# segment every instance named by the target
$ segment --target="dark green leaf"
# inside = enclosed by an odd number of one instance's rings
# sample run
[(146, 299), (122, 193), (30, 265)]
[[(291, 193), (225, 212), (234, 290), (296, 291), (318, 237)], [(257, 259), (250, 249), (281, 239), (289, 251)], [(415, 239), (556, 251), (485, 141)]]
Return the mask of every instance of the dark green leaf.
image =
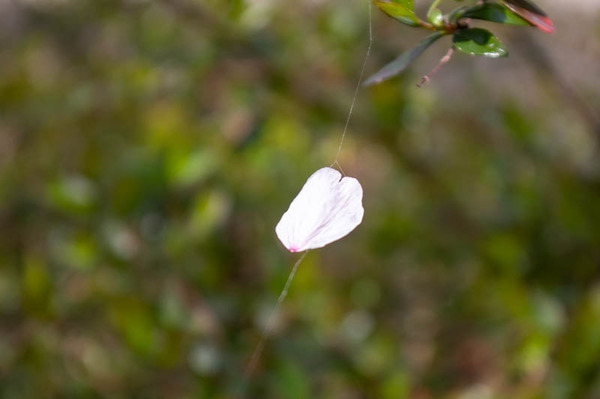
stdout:
[(479, 55), (494, 58), (502, 57), (509, 54), (503, 44), (490, 32), (486, 30), (478, 28), (472, 28), (470, 29), (464, 29), (457, 31), (454, 35), (453, 40), (455, 48), (465, 53), (472, 55)]
[(455, 23), (458, 19), (462, 18), (464, 13), (468, 11), (472, 8), (474, 8), (471, 6), (462, 6), (457, 8), (450, 13), (448, 18), (451, 23)]
[(405, 24), (412, 26), (419, 26), (419, 20), (414, 11), (412, 5), (412, 1), (394, 2), (395, 3), (384, 1), (375, 1), (376, 6), (391, 17)]
[(426, 38), (413, 48), (411, 50), (407, 51), (391, 62), (366, 80), (363, 85), (367, 86), (382, 82), (383, 81), (397, 75), (403, 71), (420, 55), (432, 44), (445, 34), (442, 32), (436, 32)]
[(525, 0), (503, 0), (502, 2), (508, 5), (511, 5), (527, 11), (531, 13), (546, 17), (548, 15), (544, 11), (531, 1)]
[(484, 20), (505, 24), (524, 26), (529, 26), (529, 23), (524, 19), (515, 14), (508, 9), (498, 4), (486, 4), (488, 3), (476, 6), (469, 9), (461, 15), (461, 17)]

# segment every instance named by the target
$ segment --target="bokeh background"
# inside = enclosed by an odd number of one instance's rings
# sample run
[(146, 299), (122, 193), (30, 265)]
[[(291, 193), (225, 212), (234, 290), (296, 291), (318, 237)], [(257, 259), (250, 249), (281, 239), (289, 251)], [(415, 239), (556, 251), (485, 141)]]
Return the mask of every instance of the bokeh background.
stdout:
[[(600, 398), (600, 2), (538, 0), (557, 25), (553, 36), (531, 28), (490, 26), (509, 48), (509, 58), (493, 60), (457, 54), (422, 90), (414, 87), (448, 49), (449, 41), (441, 40), (399, 79), (361, 90), (339, 162), (347, 174), (358, 177), (364, 188), (365, 219), (347, 238), (309, 254), (302, 263), (252, 378), (244, 381), (243, 370), (296, 257), (286, 252), (274, 235), (274, 226), (308, 176), (334, 159), (368, 43), (368, 2), (337, 0), (1, 0), (0, 5), (0, 397), (8, 399), (45, 398), (383, 398)], [(374, 42), (366, 73), (372, 73), (420, 39), (424, 33), (398, 24), (373, 8)], [(428, 2), (417, 1), (421, 13)]]

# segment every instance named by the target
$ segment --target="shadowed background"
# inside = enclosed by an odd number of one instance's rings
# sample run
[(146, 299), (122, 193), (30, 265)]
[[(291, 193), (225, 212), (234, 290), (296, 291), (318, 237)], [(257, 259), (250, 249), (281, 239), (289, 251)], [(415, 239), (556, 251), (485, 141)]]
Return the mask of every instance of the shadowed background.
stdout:
[[(538, 1), (555, 21), (556, 33), (487, 24), (508, 46), (509, 58), (492, 60), (457, 54), (422, 90), (414, 86), (444, 55), (450, 42), (441, 39), (401, 78), (361, 91), (339, 161), (346, 173), (359, 178), (365, 191), (363, 224), (347, 238), (308, 255), (301, 266), (254, 375), (246, 385), (241, 374), (295, 259), (278, 242), (273, 228), (310, 173), (333, 162), (368, 43), (367, 1), (59, 0), (5, 0), (0, 3), (0, 398), (386, 398), (600, 398), (600, 67), (600, 8), (595, 1)], [(367, 70), (370, 74), (421, 39), (423, 33), (400, 25), (373, 9), (374, 43)]]

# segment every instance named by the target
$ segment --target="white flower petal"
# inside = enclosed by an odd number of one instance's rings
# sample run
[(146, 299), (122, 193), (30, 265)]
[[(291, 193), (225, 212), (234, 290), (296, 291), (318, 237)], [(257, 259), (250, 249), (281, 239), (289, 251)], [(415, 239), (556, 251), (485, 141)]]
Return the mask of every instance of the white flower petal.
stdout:
[(359, 182), (354, 178), (341, 176), (340, 172), (328, 167), (320, 169), (310, 176), (299, 193), (290, 205), (289, 209), (284, 213), (275, 230), (279, 239), (290, 252), (301, 252), (309, 249), (320, 248), (347, 235), (361, 223), (364, 212), (362, 205), (362, 188)]

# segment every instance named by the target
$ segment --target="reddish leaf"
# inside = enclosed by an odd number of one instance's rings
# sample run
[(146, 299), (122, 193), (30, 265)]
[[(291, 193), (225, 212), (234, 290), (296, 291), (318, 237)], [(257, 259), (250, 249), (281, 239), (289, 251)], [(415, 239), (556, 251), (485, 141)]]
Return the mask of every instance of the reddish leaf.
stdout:
[(554, 26), (552, 21), (546, 14), (546, 13), (537, 6), (528, 0), (502, 0), (501, 3), (513, 12), (529, 22), (532, 25), (547, 33), (554, 33)]

